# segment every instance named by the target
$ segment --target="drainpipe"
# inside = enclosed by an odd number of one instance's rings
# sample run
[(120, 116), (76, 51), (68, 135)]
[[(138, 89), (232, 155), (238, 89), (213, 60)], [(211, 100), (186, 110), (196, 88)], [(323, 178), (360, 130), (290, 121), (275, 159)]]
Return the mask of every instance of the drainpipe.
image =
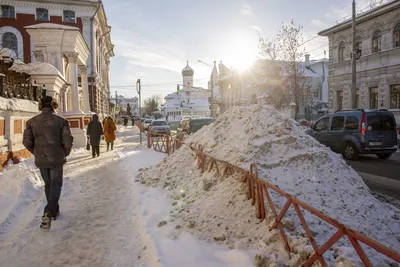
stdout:
[(94, 29), (94, 17), (95, 17), (102, 6), (102, 1), (100, 0), (98, 2), (99, 6), (94, 14), (90, 19), (90, 30), (91, 40), (90, 44), (91, 56), (91, 73), (92, 81), (91, 85), (92, 99), (92, 105), (94, 111), (95, 109), (94, 86), (94, 77), (95, 73), (94, 68), (95, 70), (95, 64), (94, 45), (95, 40)]

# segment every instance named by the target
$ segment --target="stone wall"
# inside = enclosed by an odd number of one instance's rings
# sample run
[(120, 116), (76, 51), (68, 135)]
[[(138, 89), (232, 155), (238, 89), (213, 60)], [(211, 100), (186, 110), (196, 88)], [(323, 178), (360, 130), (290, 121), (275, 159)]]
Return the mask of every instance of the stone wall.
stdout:
[(25, 148), (22, 143), (23, 135), (28, 120), (39, 113), (37, 102), (27, 100), (2, 98), (0, 96), (0, 171), (10, 158), (14, 163), (18, 163), (20, 158), (29, 158), (31, 155)]

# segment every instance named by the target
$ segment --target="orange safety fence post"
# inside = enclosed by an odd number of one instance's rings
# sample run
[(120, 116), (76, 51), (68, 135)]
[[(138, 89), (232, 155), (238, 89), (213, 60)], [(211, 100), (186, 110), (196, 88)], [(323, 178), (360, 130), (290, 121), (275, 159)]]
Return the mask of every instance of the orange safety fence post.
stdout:
[(170, 144), (169, 135), (164, 136), (166, 137), (166, 153), (169, 154), (170, 154)]

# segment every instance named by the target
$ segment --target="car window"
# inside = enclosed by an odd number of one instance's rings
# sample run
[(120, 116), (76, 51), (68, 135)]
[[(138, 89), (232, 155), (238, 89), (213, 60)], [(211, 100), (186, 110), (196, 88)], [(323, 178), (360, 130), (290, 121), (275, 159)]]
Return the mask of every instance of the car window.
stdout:
[(328, 130), (329, 122), (329, 117), (321, 119), (317, 122), (316, 123), (314, 129), (314, 130), (319, 132), (320, 131), (326, 131)]
[(367, 125), (368, 125), (367, 129), (370, 131), (381, 131), (394, 130), (395, 128), (394, 122), (393, 118), (389, 115), (384, 115), (378, 114), (380, 115), (368, 115), (367, 118)]
[(336, 116), (332, 118), (331, 129), (333, 131), (343, 130), (344, 122), (344, 116)]
[(357, 117), (355, 116), (349, 116), (346, 118), (345, 129), (346, 130), (350, 131), (359, 130), (359, 121)]
[(151, 123), (153, 121), (149, 120), (145, 120), (145, 123)]
[(168, 124), (164, 121), (153, 121), (152, 124), (154, 126), (159, 126), (166, 125)]

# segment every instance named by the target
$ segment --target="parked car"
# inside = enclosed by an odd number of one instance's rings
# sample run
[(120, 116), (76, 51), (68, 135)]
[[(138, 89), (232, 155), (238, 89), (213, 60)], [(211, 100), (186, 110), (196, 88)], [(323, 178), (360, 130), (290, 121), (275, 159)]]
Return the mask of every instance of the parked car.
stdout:
[(165, 134), (169, 135), (171, 134), (171, 130), (169, 124), (164, 120), (153, 120), (150, 125), (149, 128), (149, 133), (154, 134)]
[(394, 115), (386, 110), (344, 110), (331, 114), (325, 115), (314, 123), (308, 133), (321, 143), (329, 147), (334, 151), (342, 153), (345, 159), (356, 160), (359, 154), (375, 154), (382, 159), (388, 159), (397, 149), (397, 135), (395, 125), (395, 120)]
[(399, 149), (400, 147), (400, 109), (391, 109), (388, 111), (392, 112), (395, 118), (396, 123), (397, 139), (397, 144)]
[(183, 135), (186, 134), (191, 134), (196, 132), (199, 130), (204, 126), (208, 125), (214, 122), (215, 120), (214, 118), (208, 117), (201, 117), (199, 118), (193, 118), (183, 119), (181, 122), (179, 127), (177, 131), (178, 139), (183, 139)]
[(151, 119), (145, 119), (143, 123), (144, 130), (148, 130), (150, 125), (153, 120)]

